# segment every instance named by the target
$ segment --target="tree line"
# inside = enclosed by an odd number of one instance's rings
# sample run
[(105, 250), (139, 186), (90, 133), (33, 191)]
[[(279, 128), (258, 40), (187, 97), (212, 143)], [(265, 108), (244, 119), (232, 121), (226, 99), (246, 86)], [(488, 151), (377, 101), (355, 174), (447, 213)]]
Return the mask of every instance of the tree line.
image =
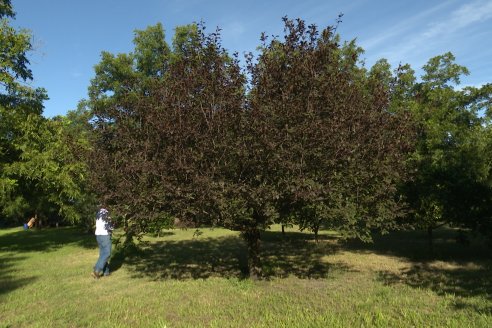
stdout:
[(344, 237), (370, 241), (374, 232), (388, 232), (401, 228), (423, 228), (430, 232), (444, 223), (491, 235), (491, 143), (490, 114), (492, 85), (458, 88), (459, 79), (469, 71), (456, 63), (453, 54), (447, 53), (430, 59), (418, 80), (409, 64), (394, 69), (383, 58), (367, 69), (362, 60), (363, 50), (353, 41), (342, 41), (336, 30), (337, 24), (320, 29), (301, 20), (284, 19), (283, 37), (261, 36), (258, 53), (248, 53), (242, 61), (238, 53), (230, 54), (221, 44), (220, 31), (206, 33), (203, 23), (177, 27), (171, 45), (166, 42), (162, 24), (135, 31), (133, 52), (120, 54), (102, 53), (89, 87), (88, 99), (81, 101), (77, 110), (52, 119), (42, 117), (43, 102), (47, 96), (43, 89), (32, 90), (24, 82), (32, 78), (27, 55), (31, 49), (28, 32), (13, 30), (8, 23), (14, 14), (9, 0), (0, 2), (1, 31), (0, 82), (3, 87), (0, 100), (0, 220), (18, 223), (34, 213), (46, 220), (90, 225), (95, 204), (102, 201), (110, 205), (124, 229), (128, 243), (146, 233), (173, 226), (176, 219), (189, 226), (219, 226), (239, 231), (248, 246), (249, 272), (252, 277), (261, 276), (260, 233), (273, 224), (296, 224), (317, 234), (321, 227), (336, 230)]

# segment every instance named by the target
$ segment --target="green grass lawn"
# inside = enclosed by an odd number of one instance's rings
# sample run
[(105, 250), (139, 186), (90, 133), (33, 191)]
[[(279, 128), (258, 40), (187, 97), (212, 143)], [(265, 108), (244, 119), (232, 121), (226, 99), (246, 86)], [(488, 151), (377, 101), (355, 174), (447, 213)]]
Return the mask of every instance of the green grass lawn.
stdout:
[(85, 234), (74, 228), (65, 228), (24, 231), (17, 228), (0, 230), (0, 327), (488, 327), (492, 326), (492, 262), (489, 249), (477, 240), (466, 247), (455, 243), (454, 232), (444, 229), (436, 232), (434, 252), (430, 254), (425, 234), (420, 232), (400, 232), (376, 239), (374, 244), (340, 241), (334, 233), (325, 232), (317, 245), (311, 235), (289, 229), (284, 237), (276, 228), (262, 234), (262, 259), (266, 280), (254, 281), (245, 278), (246, 248), (236, 232), (219, 229), (202, 229), (200, 235), (194, 237), (194, 230), (167, 230), (158, 238), (148, 237), (140, 250), (123, 258), (117, 251), (112, 261), (113, 274), (95, 281), (89, 276), (98, 254), (94, 236)]

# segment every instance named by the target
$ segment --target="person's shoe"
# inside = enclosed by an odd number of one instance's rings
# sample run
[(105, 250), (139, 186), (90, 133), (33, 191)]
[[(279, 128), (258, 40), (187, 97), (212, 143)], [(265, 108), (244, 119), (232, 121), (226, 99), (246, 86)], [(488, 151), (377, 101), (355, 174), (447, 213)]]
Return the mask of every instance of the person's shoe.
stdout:
[(91, 275), (92, 277), (97, 280), (98, 279), (100, 278), (100, 274), (98, 272), (94, 271), (91, 273)]

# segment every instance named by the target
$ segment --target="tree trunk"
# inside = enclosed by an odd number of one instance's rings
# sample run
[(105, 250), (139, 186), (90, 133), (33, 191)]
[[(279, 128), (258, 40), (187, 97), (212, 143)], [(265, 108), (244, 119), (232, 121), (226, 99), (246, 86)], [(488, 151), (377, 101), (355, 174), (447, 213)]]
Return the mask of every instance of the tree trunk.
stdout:
[(285, 227), (283, 224), (281, 226), (282, 232), (283, 237), (285, 234)]
[(260, 253), (260, 231), (255, 228), (242, 232), (243, 237), (247, 243), (248, 251), (248, 269), (250, 278), (254, 280), (260, 279), (262, 274), (261, 265), (261, 261), (259, 251)]
[(315, 237), (315, 242), (318, 243), (319, 239), (318, 240), (319, 225), (318, 225), (313, 229)]
[(134, 239), (135, 233), (128, 223), (128, 220), (125, 216), (124, 221), (124, 223), (125, 239), (123, 243), (123, 248), (127, 250), (133, 248), (135, 245)]
[(125, 234), (125, 239), (123, 245), (124, 247), (133, 246), (134, 246), (134, 242), (133, 238), (134, 236), (133, 232), (130, 231)]

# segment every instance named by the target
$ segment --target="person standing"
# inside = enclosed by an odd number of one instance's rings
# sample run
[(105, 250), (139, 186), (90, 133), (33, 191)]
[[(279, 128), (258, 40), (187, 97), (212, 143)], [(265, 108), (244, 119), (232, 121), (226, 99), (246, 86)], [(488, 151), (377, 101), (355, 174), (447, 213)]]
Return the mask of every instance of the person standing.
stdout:
[(113, 230), (113, 226), (109, 215), (109, 211), (102, 205), (96, 215), (96, 225), (95, 234), (96, 238), (99, 248), (99, 257), (95, 265), (91, 276), (95, 279), (99, 279), (102, 275), (107, 276), (110, 274), (108, 261), (111, 255), (111, 248), (112, 244), (111, 239), (111, 235)]

